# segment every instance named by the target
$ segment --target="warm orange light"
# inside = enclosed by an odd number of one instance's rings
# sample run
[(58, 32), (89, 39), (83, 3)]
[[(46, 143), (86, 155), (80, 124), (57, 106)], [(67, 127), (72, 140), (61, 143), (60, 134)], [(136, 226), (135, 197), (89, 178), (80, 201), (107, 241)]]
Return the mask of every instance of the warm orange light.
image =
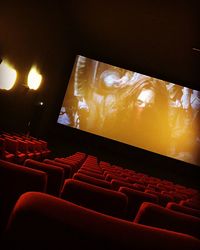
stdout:
[(42, 80), (42, 76), (39, 72), (35, 66), (33, 66), (30, 71), (28, 75), (28, 86), (30, 89), (37, 90), (40, 86)]
[(9, 61), (3, 61), (0, 65), (0, 89), (7, 90), (11, 90), (14, 85), (16, 81), (17, 77), (17, 73), (15, 69), (7, 62)]

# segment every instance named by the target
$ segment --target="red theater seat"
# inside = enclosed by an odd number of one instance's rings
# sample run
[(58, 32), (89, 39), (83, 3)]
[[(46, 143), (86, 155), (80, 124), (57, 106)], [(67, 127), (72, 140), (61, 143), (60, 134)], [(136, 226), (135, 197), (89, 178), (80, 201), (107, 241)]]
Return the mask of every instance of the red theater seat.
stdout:
[(112, 179), (116, 179), (121, 181), (129, 183), (126, 178), (113, 174), (107, 174), (105, 178), (105, 180), (110, 181), (112, 181)]
[(41, 144), (41, 149), (42, 147), (43, 154), (45, 158), (49, 157), (50, 153), (51, 155), (51, 150), (48, 149), (48, 143), (46, 141), (42, 140), (38, 140)]
[(86, 182), (91, 184), (96, 185), (100, 187), (111, 189), (112, 189), (112, 187), (111, 183), (97, 178), (89, 176), (90, 175), (87, 175), (79, 173), (75, 173), (73, 176), (73, 180), (74, 179)]
[(200, 210), (200, 201), (192, 200), (183, 200), (185, 201), (180, 201), (180, 203), (179, 204), (183, 206), (190, 207), (191, 208)]
[(29, 151), (28, 146), (28, 142), (23, 141), (18, 139), (19, 150), (23, 153), (25, 154), (26, 158), (33, 159), (34, 157), (34, 153)]
[(111, 182), (112, 186), (114, 190), (117, 190), (121, 187), (127, 187), (133, 189), (134, 189), (133, 184), (126, 182), (116, 179), (112, 179)]
[(0, 159), (1, 159), (12, 162), (14, 161), (14, 154), (10, 153), (6, 151), (6, 144), (5, 139), (1, 138), (0, 139)]
[(80, 169), (82, 170), (89, 171), (99, 174), (102, 174), (102, 171), (98, 168), (82, 166)]
[(78, 160), (67, 158), (55, 158), (54, 160), (57, 162), (71, 166), (72, 170), (72, 175), (76, 172), (77, 172), (80, 167), (81, 163), (80, 165), (80, 161), (78, 158)]
[(127, 177), (128, 182), (134, 184), (134, 183), (138, 183), (145, 184), (145, 182), (140, 180), (140, 177), (134, 176), (130, 177)]
[(40, 157), (39, 160), (43, 160), (46, 156), (46, 152), (47, 151), (43, 150), (42, 143), (37, 140), (36, 141), (35, 139), (31, 141), (35, 144), (35, 153), (40, 155), (38, 156)]
[(184, 213), (177, 212), (164, 208), (161, 206), (147, 202), (144, 202), (141, 206), (135, 218), (134, 222), (138, 223), (155, 227), (162, 228), (173, 231), (180, 232), (194, 236), (198, 238), (200, 237), (200, 218), (195, 217), (190, 215), (182, 214)]
[(133, 186), (134, 189), (138, 190), (143, 192), (145, 190), (146, 186), (142, 184), (136, 183), (134, 183)]
[(7, 151), (12, 154), (14, 154), (14, 161), (17, 163), (23, 163), (26, 157), (27, 156), (23, 153), (19, 151), (19, 142), (17, 140), (13, 139), (11, 139), (7, 137), (5, 140), (6, 151)]
[(36, 144), (34, 142), (27, 139), (25, 141), (28, 145), (28, 151), (33, 154), (33, 159), (37, 160), (41, 160), (41, 153), (39, 152), (37, 152), (36, 148)]
[(158, 198), (154, 195), (145, 193), (140, 191), (135, 190), (125, 187), (120, 187), (119, 192), (121, 192), (125, 194), (128, 198), (127, 216), (127, 217), (129, 220), (133, 220), (134, 219), (136, 214), (138, 211), (140, 206), (144, 201), (148, 201), (157, 203), (158, 202)]
[(60, 163), (53, 160), (45, 159), (43, 162), (47, 164), (48, 164), (60, 167), (64, 169), (64, 179), (71, 178), (72, 176), (72, 167), (69, 165)]
[(114, 175), (119, 177), (123, 177), (121, 175), (121, 171), (109, 170), (105, 169), (107, 170), (103, 169), (103, 175), (105, 176), (109, 175), (107, 174)]
[(158, 202), (160, 205), (165, 207), (166, 206), (168, 202), (174, 201), (173, 197), (170, 195), (165, 194), (155, 191), (146, 189), (145, 192), (145, 193), (152, 194), (158, 197)]
[(180, 212), (194, 216), (199, 217), (200, 217), (200, 210), (184, 206), (182, 206), (178, 204), (173, 202), (169, 202), (166, 207), (167, 208), (175, 211)]
[(101, 168), (106, 167), (104, 168), (108, 168), (112, 165), (109, 163), (104, 161), (100, 161), (99, 164), (100, 169)]
[(44, 172), (37, 170), (27, 168), (21, 165), (16, 164), (6, 161), (0, 160), (0, 200), (1, 204), (0, 209), (0, 224), (2, 228), (9, 214), (12, 207), (21, 194), (28, 191), (38, 191), (45, 192), (47, 184), (47, 176)]
[(105, 180), (105, 179), (103, 175), (99, 173), (95, 173), (91, 171), (85, 170), (81, 168), (81, 169), (78, 170), (78, 173), (80, 173), (91, 176), (91, 177), (98, 178), (98, 179)]
[(16, 204), (11, 215), (4, 237), (4, 241), (14, 242), (14, 249), (46, 249), (50, 250), (55, 249), (59, 250), (64, 249), (111, 250), (128, 250), (132, 249), (137, 250), (144, 250), (148, 249), (159, 250), (173, 250), (177, 249), (186, 250), (200, 250), (200, 241), (195, 238), (188, 235), (150, 227), (129, 222), (106, 215), (84, 208), (58, 198), (46, 194), (30, 192), (22, 195)]
[(80, 181), (72, 179), (67, 179), (69, 180), (65, 180), (61, 194), (61, 198), (72, 202), (78, 205), (92, 209), (96, 211), (117, 217), (122, 218), (124, 218), (126, 210), (127, 204), (127, 199), (126, 195), (119, 192), (107, 189), (90, 184)]
[(27, 159), (24, 163), (24, 165), (28, 167), (46, 172), (48, 176), (47, 189), (47, 193), (54, 195), (59, 196), (63, 184), (64, 178), (64, 169), (60, 167), (36, 161), (31, 159)]

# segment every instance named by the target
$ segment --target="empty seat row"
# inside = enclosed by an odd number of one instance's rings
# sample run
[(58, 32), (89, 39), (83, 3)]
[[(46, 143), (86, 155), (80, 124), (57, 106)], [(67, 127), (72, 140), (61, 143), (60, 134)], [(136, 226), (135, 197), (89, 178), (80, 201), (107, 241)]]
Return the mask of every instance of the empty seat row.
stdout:
[(185, 233), (191, 235), (195, 237), (200, 238), (200, 218), (190, 215), (171, 210), (152, 203), (146, 202), (144, 202), (141, 206), (134, 220), (135, 223), (138, 223), (164, 229)]
[(47, 146), (47, 142), (43, 140), (31, 139), (28, 137), (10, 136), (6, 134), (5, 135), (0, 137), (0, 150), (1, 154), (0, 155), (1, 159), (6, 160), (17, 163), (23, 163), (25, 159), (29, 158), (30, 159), (42, 160), (43, 159), (49, 157), (51, 151), (49, 150)]
[(178, 204), (173, 202), (169, 202), (166, 207), (167, 208), (175, 211), (180, 212), (191, 215), (196, 217), (200, 217), (200, 209), (197, 209), (193, 208)]
[(30, 249), (63, 249), (63, 247), (77, 249), (94, 249), (98, 250), (103, 249), (127, 250), (131, 249), (140, 250), (142, 249), (167, 250), (181, 249), (200, 250), (200, 242), (197, 238), (184, 234), (130, 222), (99, 213), (89, 209), (78, 206), (72, 203), (46, 194), (35, 192), (29, 192), (22, 195), (17, 202), (13, 210), (11, 215), (3, 237), (3, 242), (12, 240), (15, 245), (15, 249), (27, 249), (27, 243)]
[(66, 179), (61, 192), (61, 198), (72, 202), (78, 205), (92, 209), (112, 216), (121, 218), (125, 218), (128, 201), (127, 196), (124, 194), (119, 192), (104, 188), (84, 182), (73, 179)]
[[(107, 174), (103, 171), (100, 173), (96, 173), (92, 170), (100, 168), (96, 165), (90, 165), (87, 170), (83, 170), (84, 159), (89, 159), (84, 155), (78, 155), (62, 158), (63, 164), (55, 160), (49, 160), (47, 159), (42, 162), (34, 161), (36, 160), (27, 159), (24, 164), (26, 169), (30, 169), (32, 171), (38, 171), (43, 174), (44, 179), (46, 180), (44, 189), (40, 191), (59, 196), (63, 199), (70, 201), (80, 206), (95, 210), (96, 212), (132, 221), (141, 213), (141, 207), (143, 206), (143, 202), (151, 202), (160, 204), (162, 200), (159, 195), (167, 195), (162, 193), (150, 190), (152, 193), (136, 190), (127, 186), (119, 186), (115, 190), (113, 183), (114, 178), (109, 181), (105, 180)], [(14, 199), (10, 199), (9, 191), (3, 198), (3, 207), (8, 207), (10, 212), (14, 203), (22, 192), (14, 185), (13, 193), (16, 195)], [(2, 161), (3, 168), (8, 174), (11, 168), (15, 170), (20, 169), (23, 173), (24, 169), (24, 166), (14, 164), (8, 162)], [(179, 222), (179, 216), (174, 216), (174, 211), (170, 208), (170, 213), (166, 214), (174, 221), (178, 218), (177, 223)], [(186, 201), (198, 205), (198, 198), (194, 198)], [(24, 191), (39, 191), (36, 189), (30, 190), (28, 185), (22, 184), (25, 185)], [(186, 221), (186, 225), (192, 226), (194, 220)], [(198, 235), (193, 232), (184, 231), (198, 238)], [(74, 174), (72, 170), (73, 169), (80, 169)], [(10, 206), (7, 205), (6, 197), (8, 197)], [(95, 177), (88, 175), (88, 172), (96, 175)], [(15, 171), (11, 170), (11, 180), (13, 180), (12, 175)], [(169, 200), (165, 200), (165, 206), (168, 205)], [(2, 193), (6, 187), (7, 187), (4, 182)], [(163, 210), (157, 210), (162, 211), (169, 210), (168, 207)], [(23, 178), (20, 178), (20, 182), (24, 182)], [(114, 167), (118, 172), (118, 166)], [(159, 227), (157, 224), (151, 226)], [(81, 170), (86, 172), (81, 174)], [(131, 186), (137, 185), (129, 183)], [(175, 212), (176, 214), (182, 214), (179, 212)], [(168, 228), (169, 230), (173, 230), (173, 228)], [(10, 176), (6, 175), (6, 179)], [(96, 178), (97, 175), (99, 177), (103, 178)], [(165, 218), (165, 213), (162, 213)], [(135, 222), (140, 223), (140, 221), (136, 221)], [(4, 176), (2, 173), (2, 179)], [(2, 211), (6, 211), (4, 208)], [(155, 205), (157, 207), (161, 206)], [(31, 182), (30, 177), (29, 180)]]
[(105, 163), (107, 162), (103, 162), (103, 164), (99, 164), (104, 172), (104, 175), (109, 174), (111, 175), (107, 177), (109, 180), (114, 179), (118, 179), (118, 180), (130, 183), (143, 185), (143, 190), (145, 186), (147, 188), (146, 189), (158, 192), (160, 192), (164, 191), (169, 193), (173, 198), (176, 202), (179, 202), (180, 200), (187, 199), (192, 197), (199, 192), (198, 191), (198, 190), (187, 188), (186, 187), (182, 185), (174, 184), (173, 182), (166, 180), (162, 180), (158, 178), (150, 176), (145, 175), (147, 174), (141, 173), (137, 173), (133, 170), (124, 169), (114, 165), (108, 164)]
[(46, 192), (47, 188), (47, 174), (40, 170), (30, 169), (24, 166), (9, 162), (8, 161), (0, 160), (0, 200), (1, 198), (0, 205), (0, 226), (1, 230), (5, 225), (11, 210), (19, 196), (25, 192), (30, 191), (35, 191)]
[[(5, 223), (13, 206), (17, 199), (22, 194), (27, 191), (37, 191), (46, 192), (55, 196), (59, 196), (62, 187), (65, 179), (72, 177), (72, 170), (71, 166), (57, 162), (57, 161), (45, 159), (43, 163), (32, 159), (28, 159), (24, 161), (24, 165), (2, 160), (0, 160), (0, 223), (0, 231), (5, 225)], [(85, 157), (86, 156), (80, 153), (80, 157), (78, 159)]]

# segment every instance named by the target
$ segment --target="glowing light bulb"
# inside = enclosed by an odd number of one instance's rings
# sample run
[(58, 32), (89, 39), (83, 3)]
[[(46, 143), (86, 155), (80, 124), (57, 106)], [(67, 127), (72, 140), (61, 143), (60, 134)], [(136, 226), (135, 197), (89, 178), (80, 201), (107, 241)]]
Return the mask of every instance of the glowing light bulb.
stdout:
[(30, 89), (37, 90), (40, 86), (42, 79), (42, 75), (40, 74), (35, 66), (33, 66), (30, 71), (28, 75), (28, 86)]
[(16, 81), (17, 77), (17, 73), (15, 69), (6, 61), (3, 61), (0, 65), (0, 89), (8, 90), (12, 89)]

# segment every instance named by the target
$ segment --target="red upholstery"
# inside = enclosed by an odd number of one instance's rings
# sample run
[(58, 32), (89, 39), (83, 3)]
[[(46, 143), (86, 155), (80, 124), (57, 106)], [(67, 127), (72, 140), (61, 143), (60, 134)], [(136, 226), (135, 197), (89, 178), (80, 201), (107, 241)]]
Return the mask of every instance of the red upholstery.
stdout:
[(2, 227), (8, 216), (12, 207), (21, 194), (28, 191), (39, 191), (44, 192), (46, 191), (47, 181), (47, 174), (39, 170), (29, 169), (21, 165), (16, 164), (9, 162), (1, 160), (0, 161), (0, 200), (1, 204), (0, 209), (0, 223)]
[(99, 174), (102, 174), (102, 171), (98, 168), (90, 167), (86, 167), (82, 166), (80, 169), (82, 170), (89, 171)]
[(127, 195), (128, 199), (127, 216), (127, 217), (129, 220), (133, 220), (135, 217), (136, 213), (137, 213), (140, 206), (144, 201), (148, 201), (157, 203), (158, 202), (158, 198), (154, 195), (149, 194), (139, 191), (135, 190), (125, 187), (120, 187), (119, 192), (121, 192)]
[(65, 158), (55, 158), (54, 160), (57, 162), (71, 166), (72, 170), (72, 175), (76, 172), (77, 172), (80, 167), (80, 161), (78, 160), (69, 159)]
[(176, 202), (180, 202), (181, 200), (185, 200), (189, 197), (187, 195), (179, 193), (180, 192), (171, 192), (173, 191), (170, 192), (173, 197), (175, 201)]
[(6, 151), (7, 151), (12, 154), (14, 154), (14, 159), (16, 163), (23, 163), (26, 157), (27, 156), (23, 153), (19, 151), (19, 144), (18, 146), (19, 142), (17, 140), (11, 139), (7, 137), (6, 136), (5, 143)]
[(48, 157), (49, 157), (49, 156), (51, 152), (52, 151), (48, 149), (48, 143), (46, 141), (42, 140), (38, 140), (41, 144), (41, 149), (42, 147), (43, 154), (45, 158)]
[(125, 214), (127, 205), (127, 198), (124, 194), (111, 190), (100, 187), (80, 181), (72, 179), (67, 179), (64, 184), (63, 187), (61, 194), (61, 198), (72, 202), (85, 207), (110, 215), (117, 217), (123, 218)]
[(60, 163), (53, 160), (45, 159), (43, 162), (47, 164), (48, 164), (60, 167), (64, 169), (64, 179), (71, 178), (72, 176), (72, 167), (69, 165)]
[(58, 196), (60, 193), (64, 179), (64, 169), (60, 167), (51, 165), (49, 164), (39, 162), (31, 159), (27, 159), (24, 163), (24, 165), (31, 168), (40, 170), (46, 172), (48, 176), (47, 189), (47, 193)]
[(7, 193), (14, 195), (16, 194), (17, 196), (22, 193), (29, 190), (33, 189), (36, 191), (44, 191), (46, 190), (47, 178), (47, 174), (42, 171), (31, 169), (29, 169), (21, 165), (1, 160), (0, 161), (0, 186), (1, 194)]
[(28, 150), (31, 154), (32, 152), (34, 156), (33, 155), (33, 159), (37, 160), (41, 160), (41, 153), (36, 150), (36, 146), (35, 142), (31, 141), (27, 139), (25, 141), (28, 145)]
[(184, 233), (192, 235), (199, 238), (200, 236), (200, 218), (199, 218), (170, 210), (158, 205), (146, 202), (144, 202), (141, 206), (135, 218), (134, 222), (151, 226), (170, 230)]
[(4, 237), (7, 240), (14, 240), (15, 246), (13, 249), (32, 249), (55, 249), (59, 250), (64, 249), (75, 249), (100, 250), (104, 249), (127, 250), (133, 249), (138, 250), (152, 249), (157, 250), (173, 250), (177, 249), (186, 250), (198, 250), (200, 247), (200, 241), (193, 237), (186, 235), (165, 230), (145, 226), (129, 222), (109, 216), (78, 206), (74, 204), (46, 194), (30, 192), (21, 196), (12, 212)]
[(100, 169), (101, 168), (106, 167), (108, 168), (112, 165), (109, 163), (104, 161), (100, 161), (99, 164)]
[(89, 176), (90, 175), (80, 174), (82, 173), (77, 173), (73, 175), (73, 178), (77, 180), (83, 181), (91, 184), (96, 185), (100, 187), (111, 189), (112, 189), (112, 187), (111, 183), (97, 178)]
[(185, 201), (180, 201), (180, 205), (192, 208), (200, 210), (200, 201), (197, 201), (187, 200)]
[(166, 207), (166, 208), (176, 211), (191, 215), (193, 216), (200, 217), (200, 210), (191, 208), (190, 207), (182, 206), (178, 204), (173, 202), (169, 202)]
[(35, 152), (40, 154), (40, 160), (43, 160), (46, 156), (47, 155), (46, 150), (43, 150), (43, 146), (41, 142), (37, 140), (36, 141), (35, 139), (31, 141), (35, 143)]
[(121, 187), (128, 187), (132, 189), (134, 189), (133, 184), (126, 182), (116, 179), (112, 179), (111, 182), (113, 189), (117, 190)]
[(140, 181), (140, 177), (134, 176), (130, 177), (127, 177), (128, 182), (129, 182), (133, 184), (135, 183), (139, 183)]
[(138, 183), (134, 183), (133, 186), (133, 188), (140, 191), (144, 191), (146, 187), (146, 186)]
[(34, 153), (29, 151), (28, 146), (28, 142), (23, 141), (18, 139), (19, 150), (26, 155), (26, 158), (33, 159), (34, 157)]
[(0, 138), (0, 159), (1, 159), (12, 162), (13, 160), (14, 162), (14, 154), (10, 153), (6, 151), (6, 144), (5, 139), (1, 138)]
[(105, 178), (105, 180), (110, 181), (113, 179), (116, 179), (121, 181), (126, 182), (128, 183), (127, 179), (123, 177), (113, 174), (107, 174)]
[(119, 177), (123, 177), (121, 175), (121, 171), (111, 170), (106, 170), (108, 169), (104, 170), (106, 169), (103, 170), (103, 175), (106, 177), (108, 174), (113, 175)]
[(165, 194), (155, 191), (146, 189), (145, 192), (146, 193), (156, 195), (158, 198), (158, 202), (160, 205), (165, 207), (166, 206), (168, 202), (174, 201), (173, 197), (170, 195)]
[(92, 177), (97, 178), (103, 180), (105, 180), (104, 176), (102, 174), (94, 173), (95, 172), (85, 170), (81, 168), (81, 169), (78, 170), (78, 173), (80, 173), (91, 176)]

